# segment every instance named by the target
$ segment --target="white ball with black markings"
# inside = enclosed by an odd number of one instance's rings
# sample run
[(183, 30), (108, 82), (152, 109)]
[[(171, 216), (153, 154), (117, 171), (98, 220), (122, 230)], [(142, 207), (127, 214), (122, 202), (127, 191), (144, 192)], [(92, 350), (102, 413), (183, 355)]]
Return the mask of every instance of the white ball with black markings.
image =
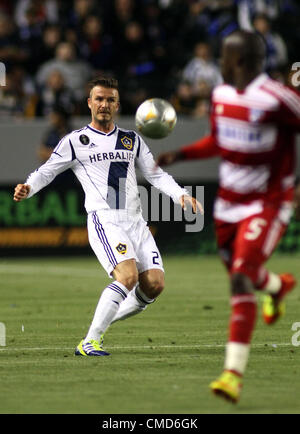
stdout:
[(159, 139), (163, 138), (167, 136), (171, 133), (175, 126), (177, 121), (177, 117), (176, 112), (173, 106), (167, 101), (163, 99), (157, 98), (153, 98), (145, 101), (139, 106), (136, 112), (135, 119), (137, 128), (140, 133), (145, 136), (149, 138), (155, 139)]

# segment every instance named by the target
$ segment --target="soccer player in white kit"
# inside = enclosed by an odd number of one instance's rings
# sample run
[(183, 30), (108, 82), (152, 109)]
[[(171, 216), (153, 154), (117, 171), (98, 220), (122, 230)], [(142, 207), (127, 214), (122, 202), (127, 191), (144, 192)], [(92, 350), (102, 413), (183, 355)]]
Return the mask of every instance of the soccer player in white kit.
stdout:
[(135, 162), (147, 180), (154, 186), (172, 198), (175, 203), (180, 203), (183, 208), (189, 203), (195, 211), (202, 211), (201, 204), (176, 183), (173, 178), (157, 166), (147, 145), (136, 132), (119, 128), (114, 122), (114, 116), (119, 108), (118, 81), (112, 78), (100, 77), (91, 82), (88, 104), (91, 111), (91, 124), (66, 135), (57, 145), (48, 161), (29, 176), (24, 184), (18, 184), (15, 189), (14, 200), (19, 201), (32, 196), (48, 184), (60, 173), (71, 168), (82, 185), (85, 195), (85, 207), (88, 214), (88, 234), (90, 244), (102, 266), (114, 280), (103, 290), (95, 311), (93, 320), (86, 336), (75, 349), (75, 355), (90, 356), (101, 356), (110, 355), (102, 347), (103, 335), (111, 323), (126, 318), (142, 311), (159, 296), (164, 287), (164, 271), (161, 256), (154, 239), (142, 215), (135, 170)]

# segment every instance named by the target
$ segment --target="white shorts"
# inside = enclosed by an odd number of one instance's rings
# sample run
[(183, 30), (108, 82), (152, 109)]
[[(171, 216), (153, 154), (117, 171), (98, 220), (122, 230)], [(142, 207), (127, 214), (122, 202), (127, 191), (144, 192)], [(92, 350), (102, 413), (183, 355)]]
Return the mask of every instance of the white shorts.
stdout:
[(164, 271), (162, 260), (160, 253), (153, 237), (145, 221), (142, 216), (132, 219), (123, 219), (114, 211), (103, 210), (88, 214), (88, 234), (90, 244), (99, 261), (110, 277), (113, 270), (120, 262), (130, 259), (135, 259), (137, 268), (139, 274), (150, 269), (159, 269)]

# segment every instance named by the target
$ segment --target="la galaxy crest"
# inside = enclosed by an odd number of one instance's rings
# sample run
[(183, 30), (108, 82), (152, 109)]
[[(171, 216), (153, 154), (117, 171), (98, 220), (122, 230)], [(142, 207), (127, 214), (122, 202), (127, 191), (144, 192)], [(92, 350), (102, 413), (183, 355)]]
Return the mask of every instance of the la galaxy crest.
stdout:
[(120, 243), (116, 246), (116, 250), (119, 251), (117, 252), (123, 255), (126, 254), (127, 250), (127, 245), (122, 243)]
[(125, 135), (122, 139), (121, 137), (121, 142), (126, 149), (131, 150), (133, 146), (133, 142), (132, 139), (126, 136)]

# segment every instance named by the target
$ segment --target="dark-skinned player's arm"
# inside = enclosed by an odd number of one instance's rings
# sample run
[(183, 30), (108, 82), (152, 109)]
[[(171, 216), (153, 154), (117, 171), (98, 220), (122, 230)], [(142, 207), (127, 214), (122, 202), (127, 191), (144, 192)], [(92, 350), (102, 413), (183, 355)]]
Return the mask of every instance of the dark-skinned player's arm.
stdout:
[(219, 149), (217, 145), (216, 138), (216, 125), (214, 113), (215, 109), (215, 105), (213, 102), (212, 105), (210, 117), (211, 133), (192, 143), (184, 146), (176, 150), (163, 153), (159, 155), (156, 162), (158, 166), (164, 166), (172, 164), (181, 161), (193, 160), (198, 159), (205, 159), (214, 157), (219, 155)]
[(174, 151), (170, 151), (163, 153), (159, 155), (156, 161), (158, 166), (164, 166), (172, 164), (180, 161), (184, 161), (198, 159), (203, 159), (215, 157), (219, 154), (219, 149), (217, 145), (215, 140), (214, 135), (208, 135), (193, 143), (189, 145), (181, 147), (180, 149)]

